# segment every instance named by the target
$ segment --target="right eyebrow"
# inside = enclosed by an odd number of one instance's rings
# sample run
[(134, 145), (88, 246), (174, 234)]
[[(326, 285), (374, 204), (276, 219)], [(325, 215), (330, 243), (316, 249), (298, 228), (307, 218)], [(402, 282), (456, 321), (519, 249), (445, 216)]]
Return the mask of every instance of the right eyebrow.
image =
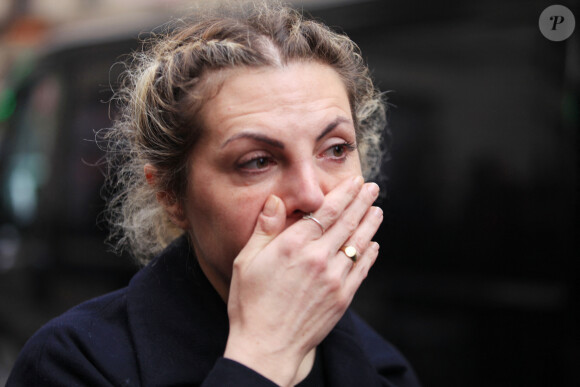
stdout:
[(257, 133), (251, 132), (240, 132), (227, 139), (220, 147), (223, 148), (233, 141), (246, 138), (256, 141), (265, 143), (269, 145), (280, 149), (284, 149), (285, 147), (283, 143), (279, 141), (265, 135)]
[(351, 123), (351, 120), (341, 116), (338, 116), (336, 119), (326, 126), (326, 127), (317, 138), (316, 140), (319, 141), (323, 138), (329, 133), (333, 131), (336, 127), (342, 123)]

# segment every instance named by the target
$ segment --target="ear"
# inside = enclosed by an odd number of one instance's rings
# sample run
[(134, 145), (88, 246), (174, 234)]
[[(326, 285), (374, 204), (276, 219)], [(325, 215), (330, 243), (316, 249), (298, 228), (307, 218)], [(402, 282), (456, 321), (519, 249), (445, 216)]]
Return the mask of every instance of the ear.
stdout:
[[(156, 194), (156, 198), (165, 210), (171, 221), (173, 223), (178, 227), (186, 231), (189, 227), (189, 223), (183, 207), (180, 201), (176, 198), (174, 194), (166, 191), (158, 191)], [(157, 171), (155, 167), (150, 164), (146, 164), (144, 167), (144, 172), (147, 183), (152, 187), (156, 189), (156, 181)]]

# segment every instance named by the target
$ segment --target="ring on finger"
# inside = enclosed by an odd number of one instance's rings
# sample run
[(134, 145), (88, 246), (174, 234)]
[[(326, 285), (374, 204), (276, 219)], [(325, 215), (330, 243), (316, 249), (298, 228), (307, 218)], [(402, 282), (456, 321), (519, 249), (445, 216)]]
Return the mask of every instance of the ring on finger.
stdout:
[(345, 245), (340, 248), (340, 249), (344, 254), (354, 262), (356, 262), (358, 257), (358, 253), (355, 247), (351, 245)]
[(307, 214), (303, 215), (303, 219), (307, 220), (311, 220), (315, 222), (321, 229), (321, 230), (324, 235), (325, 230), (324, 226), (322, 224), (318, 219), (314, 217), (312, 213)]

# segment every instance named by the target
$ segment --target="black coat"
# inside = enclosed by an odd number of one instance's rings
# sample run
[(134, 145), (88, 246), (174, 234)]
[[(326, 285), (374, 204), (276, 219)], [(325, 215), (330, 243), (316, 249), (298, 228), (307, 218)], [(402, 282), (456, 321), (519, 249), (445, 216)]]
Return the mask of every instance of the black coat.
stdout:
[[(191, 254), (187, 239), (183, 237), (176, 241), (146, 267), (135, 275), (128, 287), (81, 304), (45, 325), (25, 345), (8, 379), (7, 386), (247, 386), (273, 386), (274, 384), (254, 371), (236, 362), (222, 357), (229, 330), (226, 306), (205, 277)], [(396, 349), (373, 331), (353, 312), (348, 311), (320, 345), (317, 354), (317, 364), (327, 386), (419, 386), (412, 370)]]

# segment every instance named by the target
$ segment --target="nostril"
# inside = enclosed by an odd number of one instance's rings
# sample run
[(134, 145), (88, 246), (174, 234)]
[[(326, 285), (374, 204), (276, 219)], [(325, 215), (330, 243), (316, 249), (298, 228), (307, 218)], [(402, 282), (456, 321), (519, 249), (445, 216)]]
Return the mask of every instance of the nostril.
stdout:
[(297, 209), (288, 215), (289, 218), (293, 218), (300, 219), (307, 213), (305, 212)]

